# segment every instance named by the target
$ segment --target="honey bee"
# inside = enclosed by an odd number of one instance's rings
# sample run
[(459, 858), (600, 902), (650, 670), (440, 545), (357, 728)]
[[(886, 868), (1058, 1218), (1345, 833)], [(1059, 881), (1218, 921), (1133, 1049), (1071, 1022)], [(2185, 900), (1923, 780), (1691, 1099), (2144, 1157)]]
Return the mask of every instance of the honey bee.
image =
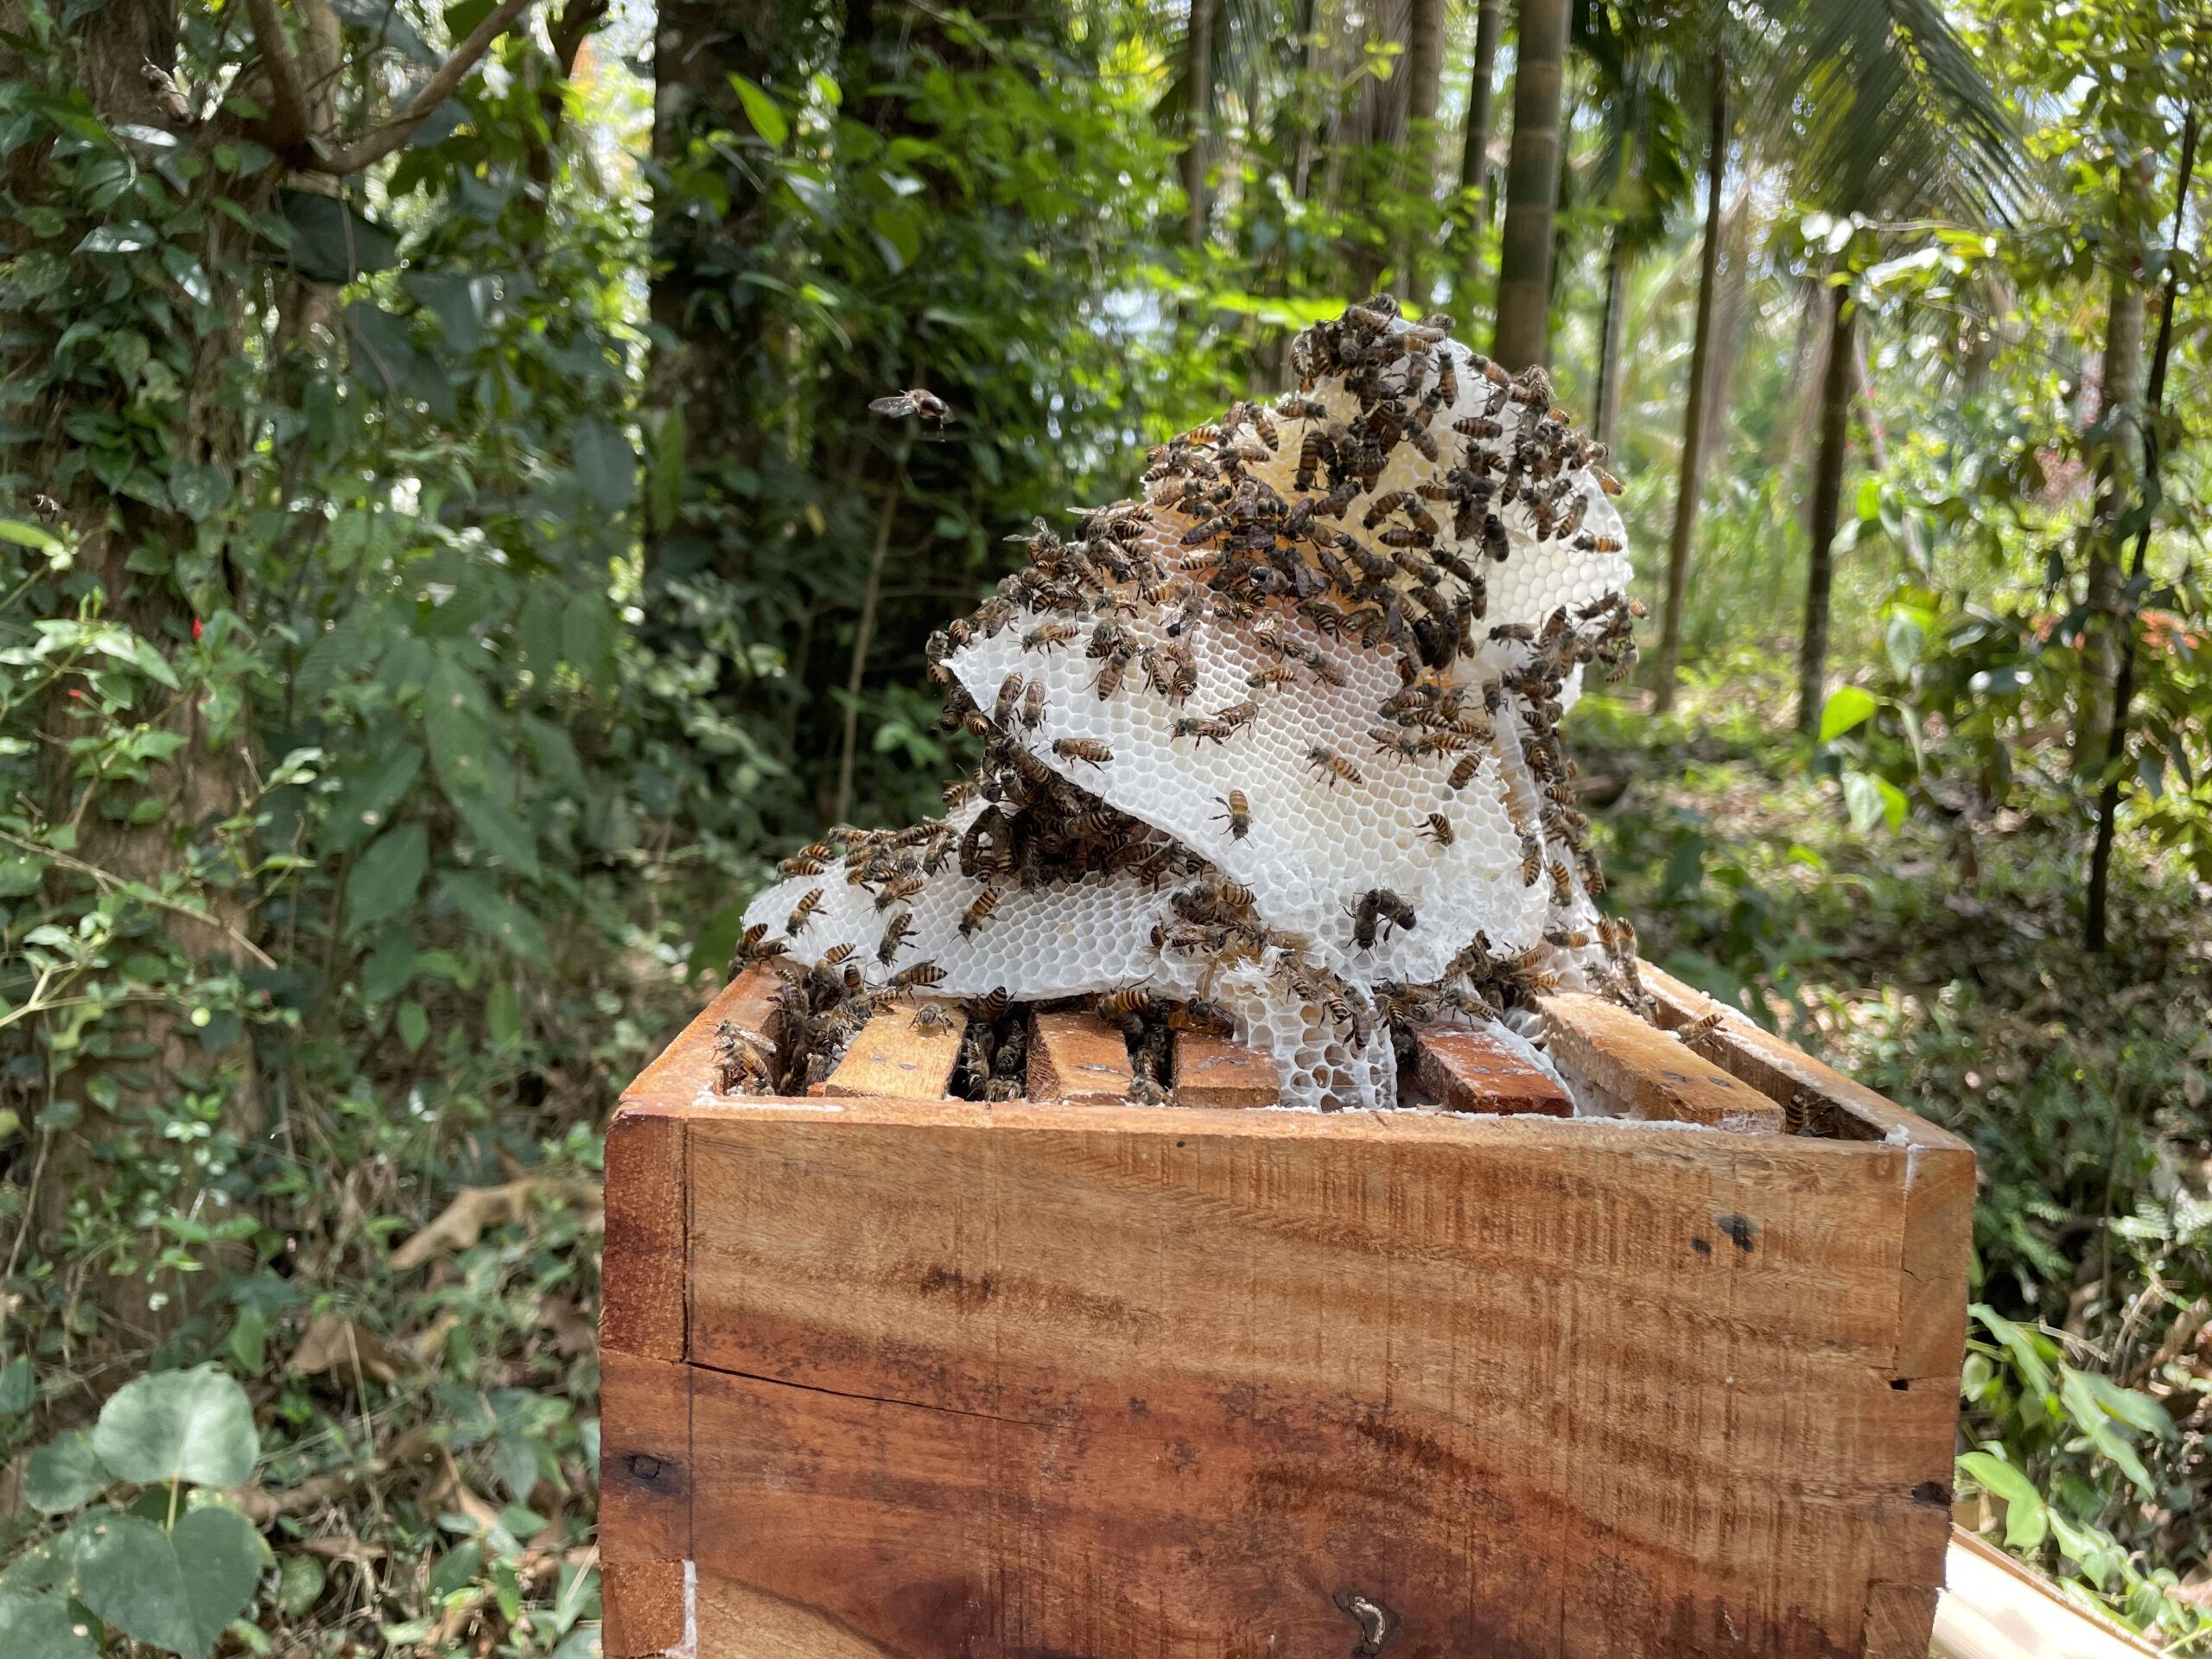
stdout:
[(1007, 674), (997, 693), (994, 713), (995, 721), (1001, 728), (1010, 727), (1014, 721), (1026, 684), (1025, 677), (1018, 672)]
[(1111, 747), (1101, 740), (1064, 738), (1053, 741), (1052, 749), (1055, 755), (1066, 760), (1085, 763), (1102, 768), (1114, 759)]
[(871, 401), (868, 406), (871, 411), (896, 418), (912, 416), (934, 423), (939, 436), (953, 411), (942, 399), (926, 389), (917, 387)]
[(996, 1023), (1008, 1013), (1012, 1006), (1012, 995), (1006, 987), (1001, 986), (995, 988), (976, 1002), (976, 1016), (987, 1023)]
[(937, 1035), (950, 1031), (954, 1026), (951, 1015), (942, 1002), (932, 1001), (921, 1002), (910, 1022), (910, 1027), (926, 1035)]
[(895, 875), (887, 880), (874, 899), (874, 908), (880, 912), (887, 909), (891, 905), (911, 899), (923, 887), (925, 879), (918, 872), (908, 871)]
[(1545, 867), (1551, 880), (1554, 900), (1562, 904), (1570, 902), (1573, 895), (1570, 870), (1564, 861), (1554, 859)]
[(724, 1094), (772, 1092), (772, 1071), (766, 1058), (750, 1037), (733, 1021), (723, 1020), (717, 1027), (714, 1052), (716, 1091)]
[(1594, 474), (1601, 487), (1608, 496), (1618, 496), (1621, 494), (1624, 487), (1620, 480), (1609, 472), (1600, 468), (1593, 468)]
[(1041, 679), (1028, 682), (1024, 697), (1020, 721), (1026, 728), (1033, 730), (1041, 725), (1044, 716), (1044, 685)]
[(1688, 1023), (1676, 1030), (1675, 1034), (1684, 1044), (1694, 1046), (1711, 1039), (1725, 1021), (1726, 1016), (1723, 1011), (1716, 1010)]
[(1617, 553), (1623, 550), (1623, 543), (1619, 537), (1586, 532), (1577, 537), (1573, 544), (1578, 550), (1597, 553)]
[(1440, 812), (1432, 812), (1426, 817), (1421, 831), (1423, 836), (1433, 840), (1440, 847), (1450, 847), (1455, 842), (1455, 833), (1448, 818)]
[(1083, 630), (1076, 624), (1062, 620), (1043, 624), (1027, 632), (1023, 636), (1022, 644), (1025, 650), (1052, 649), (1070, 643), (1078, 637)]
[(1532, 995), (1547, 995), (1554, 994), (1561, 988), (1560, 976), (1555, 971), (1538, 970), (1526, 973), (1522, 977), (1521, 982), (1523, 989)]
[(1302, 659), (1316, 680), (1338, 689), (1344, 689), (1349, 683), (1344, 671), (1332, 658), (1317, 650), (1312, 650), (1304, 653)]
[(1395, 893), (1386, 888), (1373, 888), (1362, 895), (1356, 908), (1350, 911), (1355, 921), (1353, 941), (1356, 948), (1363, 952), (1374, 948), (1379, 926), (1386, 925), (1412, 930), (1417, 919), (1414, 909)]
[(1001, 901), (1000, 890), (987, 884), (979, 892), (964, 911), (958, 925), (958, 930), (963, 938), (970, 938), (994, 912)]
[(1260, 708), (1255, 700), (1247, 699), (1218, 710), (1213, 717), (1216, 725), (1232, 734), (1255, 721)]
[(1224, 807), (1224, 813), (1213, 815), (1217, 820), (1225, 820), (1232, 839), (1241, 840), (1249, 835), (1250, 829), (1250, 810), (1249, 799), (1244, 791), (1232, 789), (1224, 797), (1216, 798)]
[(1141, 987), (1129, 987), (1114, 992), (1095, 995), (1091, 1000), (1092, 1009), (1103, 1019), (1117, 1025), (1142, 1017), (1151, 1007), (1154, 1001), (1153, 993)]
[(1296, 671), (1286, 664), (1278, 663), (1260, 668), (1247, 677), (1246, 684), (1255, 690), (1282, 688), (1295, 684), (1297, 678)]
[(779, 874), (786, 879), (821, 874), (825, 868), (824, 861), (820, 857), (812, 855), (810, 850), (780, 861), (778, 866)]
[(1533, 887), (1543, 875), (1544, 867), (1540, 842), (1535, 836), (1523, 834), (1520, 839), (1521, 860), (1520, 873), (1524, 887)]
[(934, 962), (926, 960), (911, 965), (893, 976), (889, 982), (891, 988), (897, 990), (905, 990), (930, 988), (941, 983), (946, 976), (945, 970)]
[(1218, 1005), (1203, 997), (1195, 997), (1171, 1010), (1166, 1019), (1170, 1029), (1194, 1031), (1224, 1036), (1233, 1036), (1235, 1029), (1234, 1017)]
[(1473, 780), (1480, 766), (1483, 756), (1479, 751), (1470, 751), (1460, 755), (1447, 780), (1447, 787), (1456, 791), (1464, 788)]
[(849, 942), (841, 942), (822, 953), (819, 960), (820, 965), (828, 968), (838, 968), (853, 955), (855, 947)]
[(911, 911), (902, 911), (891, 918), (886, 928), (876, 953), (879, 963), (887, 968), (915, 930)]
[(1365, 784), (1363, 775), (1353, 763), (1326, 746), (1316, 744), (1309, 747), (1307, 753), (1307, 765), (1330, 779), (1360, 785)]
[(734, 950), (730, 966), (730, 973), (733, 977), (747, 964), (773, 960), (786, 952), (785, 941), (767, 939), (767, 923), (755, 923), (747, 927)]
[(786, 938), (794, 938), (809, 925), (815, 915), (823, 908), (824, 890), (822, 887), (814, 887), (803, 895), (787, 919), (785, 931)]

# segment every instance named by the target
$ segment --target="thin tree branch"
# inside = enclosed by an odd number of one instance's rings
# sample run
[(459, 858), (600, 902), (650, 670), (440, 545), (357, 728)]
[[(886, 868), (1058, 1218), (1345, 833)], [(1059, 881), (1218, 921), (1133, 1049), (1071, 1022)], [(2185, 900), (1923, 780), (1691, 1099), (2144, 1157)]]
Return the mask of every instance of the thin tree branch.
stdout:
[[(313, 155), (302, 161), (303, 168), (339, 175), (359, 172), (397, 149), (456, 89), (495, 40), (527, 11), (535, 0), (502, 0), (420, 89), (402, 111), (351, 144), (326, 155)], [(251, 4), (270, 5), (273, 0), (249, 0)]]
[(273, 108), (262, 135), (273, 149), (288, 154), (302, 147), (310, 137), (300, 71), (274, 0), (246, 0), (254, 34), (267, 69)]

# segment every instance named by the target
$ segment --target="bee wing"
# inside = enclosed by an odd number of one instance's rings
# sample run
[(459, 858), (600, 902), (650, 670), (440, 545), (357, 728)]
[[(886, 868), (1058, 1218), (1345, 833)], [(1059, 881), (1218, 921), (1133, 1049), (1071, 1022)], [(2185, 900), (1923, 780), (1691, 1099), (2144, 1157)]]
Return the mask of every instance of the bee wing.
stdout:
[(902, 393), (873, 400), (868, 406), (872, 412), (895, 416), (904, 416), (916, 412), (916, 405), (912, 399)]

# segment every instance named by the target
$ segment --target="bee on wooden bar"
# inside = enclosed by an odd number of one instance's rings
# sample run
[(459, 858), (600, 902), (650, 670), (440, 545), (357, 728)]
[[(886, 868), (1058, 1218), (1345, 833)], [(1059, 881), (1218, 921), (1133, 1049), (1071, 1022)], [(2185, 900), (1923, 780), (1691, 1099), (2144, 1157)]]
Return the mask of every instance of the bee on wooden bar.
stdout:
[(921, 1002), (910, 1021), (910, 1027), (929, 1037), (951, 1031), (954, 1023), (950, 1014), (943, 1003), (933, 1001)]
[(794, 938), (808, 925), (823, 907), (824, 890), (822, 887), (814, 887), (804, 894), (786, 920), (785, 933), (787, 938)]
[(1308, 766), (1330, 779), (1357, 785), (1364, 785), (1364, 776), (1355, 765), (1326, 746), (1316, 744), (1308, 747), (1306, 760)]
[(1172, 1009), (1167, 1017), (1167, 1024), (1172, 1030), (1192, 1031), (1225, 1037), (1233, 1036), (1235, 1030), (1234, 1017), (1218, 1005), (1203, 997), (1194, 997)]
[(717, 1027), (714, 1049), (715, 1091), (724, 1094), (761, 1094), (773, 1092), (772, 1068), (752, 1039), (733, 1021), (722, 1020)]
[(1063, 738), (1055, 740), (1052, 747), (1054, 753), (1062, 759), (1085, 763), (1102, 769), (1113, 760), (1113, 753), (1109, 746), (1101, 740)]
[(1154, 1001), (1153, 992), (1141, 987), (1130, 987), (1109, 993), (1096, 995), (1091, 999), (1092, 1010), (1108, 1022), (1120, 1026), (1140, 1018), (1151, 1009)]
[(1684, 1044), (1694, 1047), (1713, 1039), (1726, 1020), (1725, 1011), (1716, 1010), (1685, 1024), (1675, 1031), (1675, 1034)]
[(1243, 791), (1232, 789), (1224, 797), (1215, 798), (1224, 808), (1224, 812), (1212, 816), (1217, 822), (1225, 820), (1231, 839), (1242, 840), (1249, 835), (1252, 824), (1249, 798)]

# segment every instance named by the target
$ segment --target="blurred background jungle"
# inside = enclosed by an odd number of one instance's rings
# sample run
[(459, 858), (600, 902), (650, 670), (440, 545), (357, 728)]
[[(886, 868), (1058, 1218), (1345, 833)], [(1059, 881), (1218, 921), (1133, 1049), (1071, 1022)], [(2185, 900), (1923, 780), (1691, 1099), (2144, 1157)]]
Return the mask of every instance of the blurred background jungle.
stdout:
[[(2203, 582), (2212, 451), (2197, 140), (2212, 22), (2159, 0), (1024, 0), (975, 13), (926, 0), (84, 0), (0, 3), (0, 1651), (537, 1656), (592, 1652), (600, 1139), (619, 1089), (719, 984), (745, 899), (828, 823), (908, 823), (971, 757), (924, 680), (925, 637), (1013, 568), (1008, 535), (1134, 490), (1150, 445), (1286, 377), (1291, 334), (1384, 289), (1514, 365), (1548, 360), (1563, 405), (1611, 446), (1649, 617), (1637, 673), (1584, 697), (1569, 726), (1611, 888), (1650, 957), (1974, 1141), (1982, 1168), (1956, 1513), (2080, 1595), (2179, 1649), (2212, 1630), (2212, 615)], [(867, 405), (918, 385), (952, 406), (941, 443)]]

